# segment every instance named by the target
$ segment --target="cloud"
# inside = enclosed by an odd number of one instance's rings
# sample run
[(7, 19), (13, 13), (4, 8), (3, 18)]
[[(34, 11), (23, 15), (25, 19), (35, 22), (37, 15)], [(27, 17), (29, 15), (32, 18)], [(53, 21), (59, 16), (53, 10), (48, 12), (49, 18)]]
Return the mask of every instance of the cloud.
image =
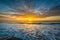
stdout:
[[(30, 13), (34, 13), (39, 15), (42, 15), (42, 16), (57, 16), (57, 15), (60, 15), (60, 11), (59, 10), (60, 10), (59, 7), (60, 7), (59, 5), (60, 5), (59, 0), (53, 0), (51, 1), (51, 0), (0, 0), (0, 12), (2, 12), (2, 13), (6, 13), (6, 14), (14, 14), (15, 13), (16, 15), (19, 15), (24, 13), (27, 12), (28, 13), (30, 12)], [(57, 4), (59, 7), (55, 7)], [(53, 10), (54, 12), (52, 12)], [(54, 7), (53, 7), (54, 6)], [(51, 9), (50, 9), (51, 8)], [(58, 8), (58, 9), (57, 8)], [(49, 9), (50, 9), (50, 10)], [(48, 10), (49, 10), (49, 11)], [(59, 12), (58, 11), (59, 11)]]
[(48, 15), (53, 16), (55, 16), (60, 15), (60, 6), (55, 6), (53, 7), (49, 10)]
[[(5, 15), (7, 14), (3, 15), (4, 14), (1, 15), (0, 13), (0, 22), (4, 22), (8, 23), (6, 22), (12, 23), (10, 22), (15, 23), (20, 23), (22, 20), (22, 22), (26, 21), (24, 17), (23, 16), (11, 15)], [(43, 18), (39, 17), (37, 18), (32, 18), (32, 20), (34, 20), (36, 22), (60, 22), (60, 16), (50, 16), (48, 17), (41, 17)], [(27, 20), (29, 20), (28, 18)], [(28, 17), (29, 19), (29, 16)]]

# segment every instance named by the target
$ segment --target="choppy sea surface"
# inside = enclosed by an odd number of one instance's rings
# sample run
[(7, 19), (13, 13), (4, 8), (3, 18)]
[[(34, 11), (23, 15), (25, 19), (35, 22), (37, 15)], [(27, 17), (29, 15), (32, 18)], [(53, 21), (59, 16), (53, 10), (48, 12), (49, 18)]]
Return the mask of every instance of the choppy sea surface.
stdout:
[(47, 24), (49, 23), (45, 24), (14, 24), (4, 23), (0, 23), (0, 40), (2, 36), (3, 37), (12, 37), (21, 38), (23, 40), (60, 40), (60, 24)]

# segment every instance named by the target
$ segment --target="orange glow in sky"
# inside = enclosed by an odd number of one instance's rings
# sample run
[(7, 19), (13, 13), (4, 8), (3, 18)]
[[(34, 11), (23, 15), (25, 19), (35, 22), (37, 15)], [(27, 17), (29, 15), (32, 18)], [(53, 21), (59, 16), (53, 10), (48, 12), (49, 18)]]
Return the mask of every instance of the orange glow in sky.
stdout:
[(10, 16), (12, 15), (0, 15), (0, 16), (4, 16), (2, 17), (0, 17), (0, 21), (3, 22), (11, 22), (9, 21), (20, 23), (33, 23), (46, 22), (51, 22), (56, 21), (60, 21), (60, 16), (50, 16), (48, 17), (40, 16), (32, 14), (26, 14), (27, 15), (14, 16), (16, 15)]

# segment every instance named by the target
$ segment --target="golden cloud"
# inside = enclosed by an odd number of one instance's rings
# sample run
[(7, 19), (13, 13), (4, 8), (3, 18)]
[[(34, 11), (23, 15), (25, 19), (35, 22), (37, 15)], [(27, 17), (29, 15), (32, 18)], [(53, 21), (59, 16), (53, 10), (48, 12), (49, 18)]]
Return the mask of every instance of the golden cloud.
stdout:
[(23, 15), (19, 16), (13, 15), (6, 15), (0, 14), (0, 22), (10, 22), (23, 23), (35, 23), (48, 22), (60, 22), (60, 16), (52, 16), (46, 17), (34, 15)]

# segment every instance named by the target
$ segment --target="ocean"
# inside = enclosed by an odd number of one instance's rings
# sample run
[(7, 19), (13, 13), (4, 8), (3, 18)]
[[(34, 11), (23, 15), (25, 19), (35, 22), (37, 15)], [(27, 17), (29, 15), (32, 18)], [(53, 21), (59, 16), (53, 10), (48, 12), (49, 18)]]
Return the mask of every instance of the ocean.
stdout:
[(23, 40), (60, 40), (60, 24), (54, 23), (56, 24), (47, 24), (49, 23), (45, 24), (46, 23), (42, 24), (20, 24), (14, 23), (16, 24), (6, 23), (0, 23), (0, 39), (4, 37), (9, 37), (7, 38), (12, 37), (21, 38)]

